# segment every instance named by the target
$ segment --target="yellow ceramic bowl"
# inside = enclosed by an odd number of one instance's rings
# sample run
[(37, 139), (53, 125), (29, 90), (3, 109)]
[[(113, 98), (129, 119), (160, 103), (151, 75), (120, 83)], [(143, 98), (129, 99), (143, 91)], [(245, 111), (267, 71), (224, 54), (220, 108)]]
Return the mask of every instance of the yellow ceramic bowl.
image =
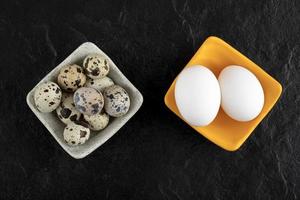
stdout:
[[(191, 126), (192, 128), (217, 145), (229, 151), (235, 151), (242, 145), (256, 127), (272, 108), (278, 99), (282, 91), (282, 88), (279, 82), (278, 82), (257, 65), (249, 59), (225, 42), (217, 37), (209, 37), (202, 45), (186, 66), (187, 67), (198, 64), (208, 67), (217, 77), (223, 68), (229, 65), (239, 65), (246, 68), (256, 75), (260, 82), (264, 90), (265, 100), (264, 106), (258, 117), (248, 122), (242, 122), (236, 121), (227, 116), (221, 108), (217, 116), (212, 123), (204, 127)], [(165, 96), (165, 105), (179, 117), (183, 119), (177, 108), (174, 96), (174, 91), (176, 79), (175, 79)]]

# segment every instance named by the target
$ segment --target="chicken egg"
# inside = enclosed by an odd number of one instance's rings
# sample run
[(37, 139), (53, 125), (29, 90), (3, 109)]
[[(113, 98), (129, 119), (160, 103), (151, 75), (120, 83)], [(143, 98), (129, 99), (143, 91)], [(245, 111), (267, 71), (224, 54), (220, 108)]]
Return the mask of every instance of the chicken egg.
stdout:
[(181, 115), (188, 124), (195, 126), (205, 126), (210, 124), (215, 118), (219, 110), (221, 98), (220, 90), (219, 86), (218, 81), (213, 73), (206, 67), (199, 65), (195, 65), (186, 68), (180, 73), (176, 81), (175, 86), (175, 98), (176, 104)]
[(232, 118), (238, 121), (249, 121), (257, 117), (261, 111), (263, 107), (264, 103), (264, 92), (262, 87), (259, 81), (254, 74), (245, 68), (240, 66), (232, 65), (228, 66), (222, 70), (218, 78), (219, 83), (222, 97), (221, 106), (224, 111), (228, 115)]

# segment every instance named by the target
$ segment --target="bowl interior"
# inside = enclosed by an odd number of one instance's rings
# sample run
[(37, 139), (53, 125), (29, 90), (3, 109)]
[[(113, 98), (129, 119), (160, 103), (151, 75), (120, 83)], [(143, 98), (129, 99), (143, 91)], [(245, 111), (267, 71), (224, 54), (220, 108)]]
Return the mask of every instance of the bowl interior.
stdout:
[[(225, 149), (230, 151), (237, 150), (244, 142), (255, 128), (271, 109), (280, 96), (282, 89), (280, 84), (273, 78), (258, 66), (246, 57), (222, 40), (216, 37), (209, 37), (202, 45), (186, 66), (187, 67), (198, 64), (208, 67), (217, 77), (223, 68), (229, 65), (239, 65), (246, 68), (256, 75), (260, 82), (264, 90), (265, 100), (264, 106), (262, 112), (255, 119), (248, 122), (239, 122), (232, 119), (220, 108), (218, 115), (210, 125), (203, 127), (192, 126), (195, 130), (216, 144)], [(176, 79), (175, 79), (165, 96), (165, 103), (169, 109), (182, 119), (175, 102), (174, 94), (174, 90)]]
[[(38, 118), (45, 126), (57, 141), (61, 145), (65, 151), (75, 158), (82, 158), (89, 154), (105, 142), (119, 130), (138, 110), (142, 104), (143, 98), (141, 94), (134, 86), (122, 73), (109, 57), (96, 46), (93, 43), (87, 42), (80, 46), (72, 53), (61, 63), (48, 74), (28, 93), (27, 98), (27, 102), (29, 106), (34, 113)], [(64, 65), (69, 64), (77, 64), (82, 66), (82, 62), (84, 58), (88, 55), (94, 53), (103, 54), (109, 60), (110, 71), (108, 75), (110, 77), (114, 80), (115, 84), (122, 86), (128, 93), (130, 97), (131, 103), (130, 108), (127, 114), (121, 117), (117, 118), (111, 117), (109, 125), (103, 130), (96, 132), (91, 132), (91, 137), (85, 144), (74, 147), (70, 147), (64, 142), (63, 135), (63, 131), (65, 126), (58, 118), (55, 111), (51, 113), (42, 113), (37, 110), (35, 106), (33, 97), (35, 89), (38, 85), (46, 81), (50, 80), (56, 82), (57, 77), (60, 70)]]

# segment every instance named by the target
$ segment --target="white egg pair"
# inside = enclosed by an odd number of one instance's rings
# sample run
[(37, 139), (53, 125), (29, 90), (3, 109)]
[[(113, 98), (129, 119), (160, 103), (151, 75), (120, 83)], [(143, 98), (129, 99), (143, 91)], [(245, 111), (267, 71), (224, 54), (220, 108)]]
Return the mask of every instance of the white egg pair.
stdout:
[(224, 68), (219, 75), (218, 80), (215, 76), (208, 68), (200, 65), (196, 65), (184, 69), (179, 75), (176, 81), (175, 88), (175, 100), (179, 111), (183, 118), (190, 124), (194, 126), (207, 126), (214, 120), (218, 113), (221, 106), (225, 113), (233, 119), (244, 122), (252, 120), (258, 116), (262, 109), (264, 104), (264, 91), (259, 81), (253, 73), (243, 67), (235, 65), (231, 65)]

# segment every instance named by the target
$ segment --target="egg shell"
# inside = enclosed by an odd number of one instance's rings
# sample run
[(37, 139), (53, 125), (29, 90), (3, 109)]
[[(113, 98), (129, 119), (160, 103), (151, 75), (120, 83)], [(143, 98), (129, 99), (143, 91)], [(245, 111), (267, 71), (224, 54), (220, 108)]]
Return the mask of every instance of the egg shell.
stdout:
[(111, 116), (115, 117), (119, 117), (125, 115), (128, 111), (130, 107), (130, 98), (128, 94), (125, 89), (124, 89), (118, 85), (114, 85), (109, 87), (104, 90), (104, 96), (105, 106), (104, 106), (106, 113), (107, 113)]
[(254, 74), (245, 68), (240, 66), (232, 65), (228, 66), (221, 71), (218, 78), (221, 90), (222, 98), (221, 106), (224, 111), (228, 115), (232, 118), (238, 121), (249, 121), (257, 117), (260, 113), (264, 105), (264, 92), (262, 87), (259, 81)]
[(76, 109), (83, 114), (88, 115), (94, 115), (101, 112), (102, 109), (104, 105), (104, 100), (102, 95), (103, 94), (92, 88), (84, 87), (77, 89), (76, 92), (74, 94), (73, 98)]
[(61, 101), (62, 93), (61, 89), (60, 88), (56, 83), (50, 81), (48, 82), (43, 83), (37, 87), (34, 94), (34, 98), (35, 104), (37, 108), (40, 112), (42, 112), (46, 113), (54, 111), (59, 105)]
[(184, 69), (178, 76), (175, 86), (175, 98), (176, 104), (181, 115), (188, 124), (195, 126), (206, 126), (210, 124), (215, 118), (219, 110), (220, 106), (221, 96), (218, 81), (213, 73), (206, 67), (199, 65), (195, 65)]
[(70, 97), (65, 98), (61, 103), (56, 110), (57, 115), (62, 122), (66, 124), (72, 123), (79, 120), (81, 114), (75, 107), (75, 105), (73, 101), (73, 96), (68, 96)]
[(98, 131), (103, 129), (108, 125), (109, 121), (109, 115), (103, 112), (95, 115), (84, 115), (84, 119), (89, 125), (89, 127), (91, 130)]
[(65, 128), (63, 134), (64, 139), (67, 144), (71, 146), (76, 146), (82, 144), (83, 144), (88, 140), (90, 136), (90, 132), (89, 128), (83, 126), (78, 124), (73, 123), (69, 123)]
[(83, 64), (83, 66), (86, 72), (86, 75), (91, 78), (94, 79), (98, 79), (106, 76), (109, 72), (110, 67), (109, 66), (108, 61), (103, 55), (97, 54), (91, 54), (93, 55), (89, 55), (84, 59)]
[(83, 71), (83, 69), (79, 66), (75, 64), (71, 65), (67, 65), (61, 68), (57, 79), (58, 83), (62, 89), (68, 92), (73, 92), (77, 89), (81, 87), (85, 84), (86, 80), (86, 76)]
[(98, 91), (103, 92), (105, 88), (109, 87), (113, 85), (114, 85), (114, 83), (112, 79), (106, 76), (105, 77), (97, 79), (89, 79), (87, 80), (85, 85), (86, 87), (90, 87), (96, 89)]

